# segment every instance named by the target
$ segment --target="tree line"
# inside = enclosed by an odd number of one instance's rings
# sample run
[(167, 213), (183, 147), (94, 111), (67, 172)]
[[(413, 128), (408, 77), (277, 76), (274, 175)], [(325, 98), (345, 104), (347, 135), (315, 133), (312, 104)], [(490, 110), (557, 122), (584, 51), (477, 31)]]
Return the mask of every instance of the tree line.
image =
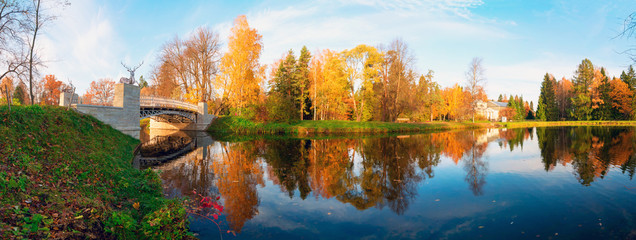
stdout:
[(418, 73), (414, 67), (416, 59), (405, 41), (397, 39), (388, 44), (375, 47), (362, 44), (340, 52), (327, 49), (310, 52), (305, 45), (297, 56), (291, 49), (269, 66), (260, 64), (259, 59), (263, 48), (262, 37), (255, 28), (250, 27), (245, 16), (240, 16), (235, 19), (227, 44), (228, 52), (221, 53), (221, 42), (217, 33), (208, 28), (199, 28), (184, 40), (177, 36), (163, 46), (157, 64), (151, 75), (148, 87), (142, 89), (142, 95), (152, 95), (172, 98), (190, 102), (207, 102), (211, 113), (217, 115), (231, 115), (262, 121), (331, 120), (378, 121), (395, 121), (399, 118), (420, 121), (439, 119), (460, 120), (475, 117), (474, 101), (478, 99), (487, 100), (483, 87), (485, 79), (484, 70), (480, 58), (475, 58), (470, 65), (465, 86), (456, 85), (442, 89), (433, 79), (435, 74), (431, 69), (425, 74)]
[(605, 68), (594, 66), (589, 59), (584, 59), (579, 65), (574, 75), (570, 80), (564, 77), (557, 81), (552, 74), (546, 73), (542, 82), (537, 110), (537, 117), (542, 120), (547, 121), (570, 120), (631, 120), (636, 119), (636, 98), (633, 97), (636, 93), (636, 73), (631, 65), (628, 67), (627, 72), (623, 71), (619, 78), (615, 77), (610, 78), (606, 72)]

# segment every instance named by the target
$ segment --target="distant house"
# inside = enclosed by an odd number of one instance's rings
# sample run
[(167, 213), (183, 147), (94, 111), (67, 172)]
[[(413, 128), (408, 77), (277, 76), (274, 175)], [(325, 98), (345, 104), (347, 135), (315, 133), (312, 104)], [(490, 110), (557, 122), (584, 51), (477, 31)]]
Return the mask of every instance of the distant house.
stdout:
[(502, 102), (490, 101), (486, 102), (479, 100), (477, 100), (476, 105), (476, 112), (477, 114), (482, 116), (491, 121), (498, 121), (501, 119), (499, 115), (499, 111), (508, 106), (506, 102)]

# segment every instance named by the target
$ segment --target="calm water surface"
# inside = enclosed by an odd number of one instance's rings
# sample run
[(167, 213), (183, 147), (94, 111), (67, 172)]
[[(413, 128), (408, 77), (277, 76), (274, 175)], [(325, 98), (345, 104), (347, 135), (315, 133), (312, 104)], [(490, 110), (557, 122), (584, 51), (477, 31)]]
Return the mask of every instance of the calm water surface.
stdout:
[[(311, 140), (290, 139), (231, 142), (217, 141), (203, 133), (150, 133), (158, 136), (142, 135), (142, 156), (135, 164), (143, 168), (150, 166), (159, 171), (168, 197), (193, 196), (193, 190), (206, 196), (219, 197), (225, 209), (220, 219), (223, 239), (636, 239), (636, 184), (633, 179), (636, 166), (636, 138), (634, 128), (616, 127), (560, 127), (556, 128), (489, 129), (384, 137), (363, 137)], [(202, 239), (219, 239), (219, 228), (207, 219), (191, 217), (191, 229)]]

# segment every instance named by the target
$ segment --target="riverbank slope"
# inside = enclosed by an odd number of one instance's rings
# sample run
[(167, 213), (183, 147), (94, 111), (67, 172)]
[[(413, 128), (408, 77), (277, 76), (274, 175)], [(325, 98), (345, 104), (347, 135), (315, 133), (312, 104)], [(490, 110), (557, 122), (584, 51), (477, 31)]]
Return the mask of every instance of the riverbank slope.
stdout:
[(5, 106), (0, 106), (0, 239), (28, 238), (33, 239), (51, 238), (56, 239), (80, 238), (99, 239), (123, 238), (127, 239), (181, 237), (187, 236), (187, 223), (185, 210), (181, 202), (163, 199), (161, 184), (157, 174), (150, 170), (141, 171), (133, 168), (131, 162), (133, 151), (139, 141), (112, 128), (87, 115), (82, 115), (56, 106), (13, 106), (10, 113)]

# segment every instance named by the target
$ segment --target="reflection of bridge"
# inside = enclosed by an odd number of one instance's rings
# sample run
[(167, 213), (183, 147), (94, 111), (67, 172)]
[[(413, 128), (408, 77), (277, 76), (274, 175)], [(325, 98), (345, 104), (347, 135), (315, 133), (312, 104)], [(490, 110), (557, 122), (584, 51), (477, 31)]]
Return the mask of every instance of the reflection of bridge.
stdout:
[(206, 151), (206, 147), (212, 144), (212, 139), (204, 132), (200, 132), (166, 131), (159, 130), (151, 132), (156, 132), (160, 135), (148, 136), (152, 138), (140, 144), (136, 149), (133, 164), (136, 168), (141, 169), (159, 165), (162, 166), (173, 162), (173, 160), (195, 157), (201, 159), (207, 157)]
[(140, 90), (138, 86), (120, 83), (115, 85), (115, 92), (113, 100), (113, 106), (102, 106), (79, 104), (76, 103), (77, 95), (73, 97), (74, 102), (70, 104), (71, 94), (63, 92), (60, 97), (60, 105), (65, 106), (69, 105), (80, 112), (91, 115), (103, 122), (110, 125), (114, 128), (134, 137), (139, 138), (140, 125), (139, 120), (145, 118), (151, 118), (150, 125), (151, 129), (197, 130), (205, 130), (215, 117), (207, 113), (207, 104), (203, 102), (198, 103), (198, 105), (191, 104), (175, 100), (163, 98), (140, 96)]
[(197, 145), (196, 138), (183, 137), (177, 136), (158, 136), (145, 143), (140, 144), (134, 160), (137, 167), (141, 169), (160, 164), (180, 157), (195, 150)]

